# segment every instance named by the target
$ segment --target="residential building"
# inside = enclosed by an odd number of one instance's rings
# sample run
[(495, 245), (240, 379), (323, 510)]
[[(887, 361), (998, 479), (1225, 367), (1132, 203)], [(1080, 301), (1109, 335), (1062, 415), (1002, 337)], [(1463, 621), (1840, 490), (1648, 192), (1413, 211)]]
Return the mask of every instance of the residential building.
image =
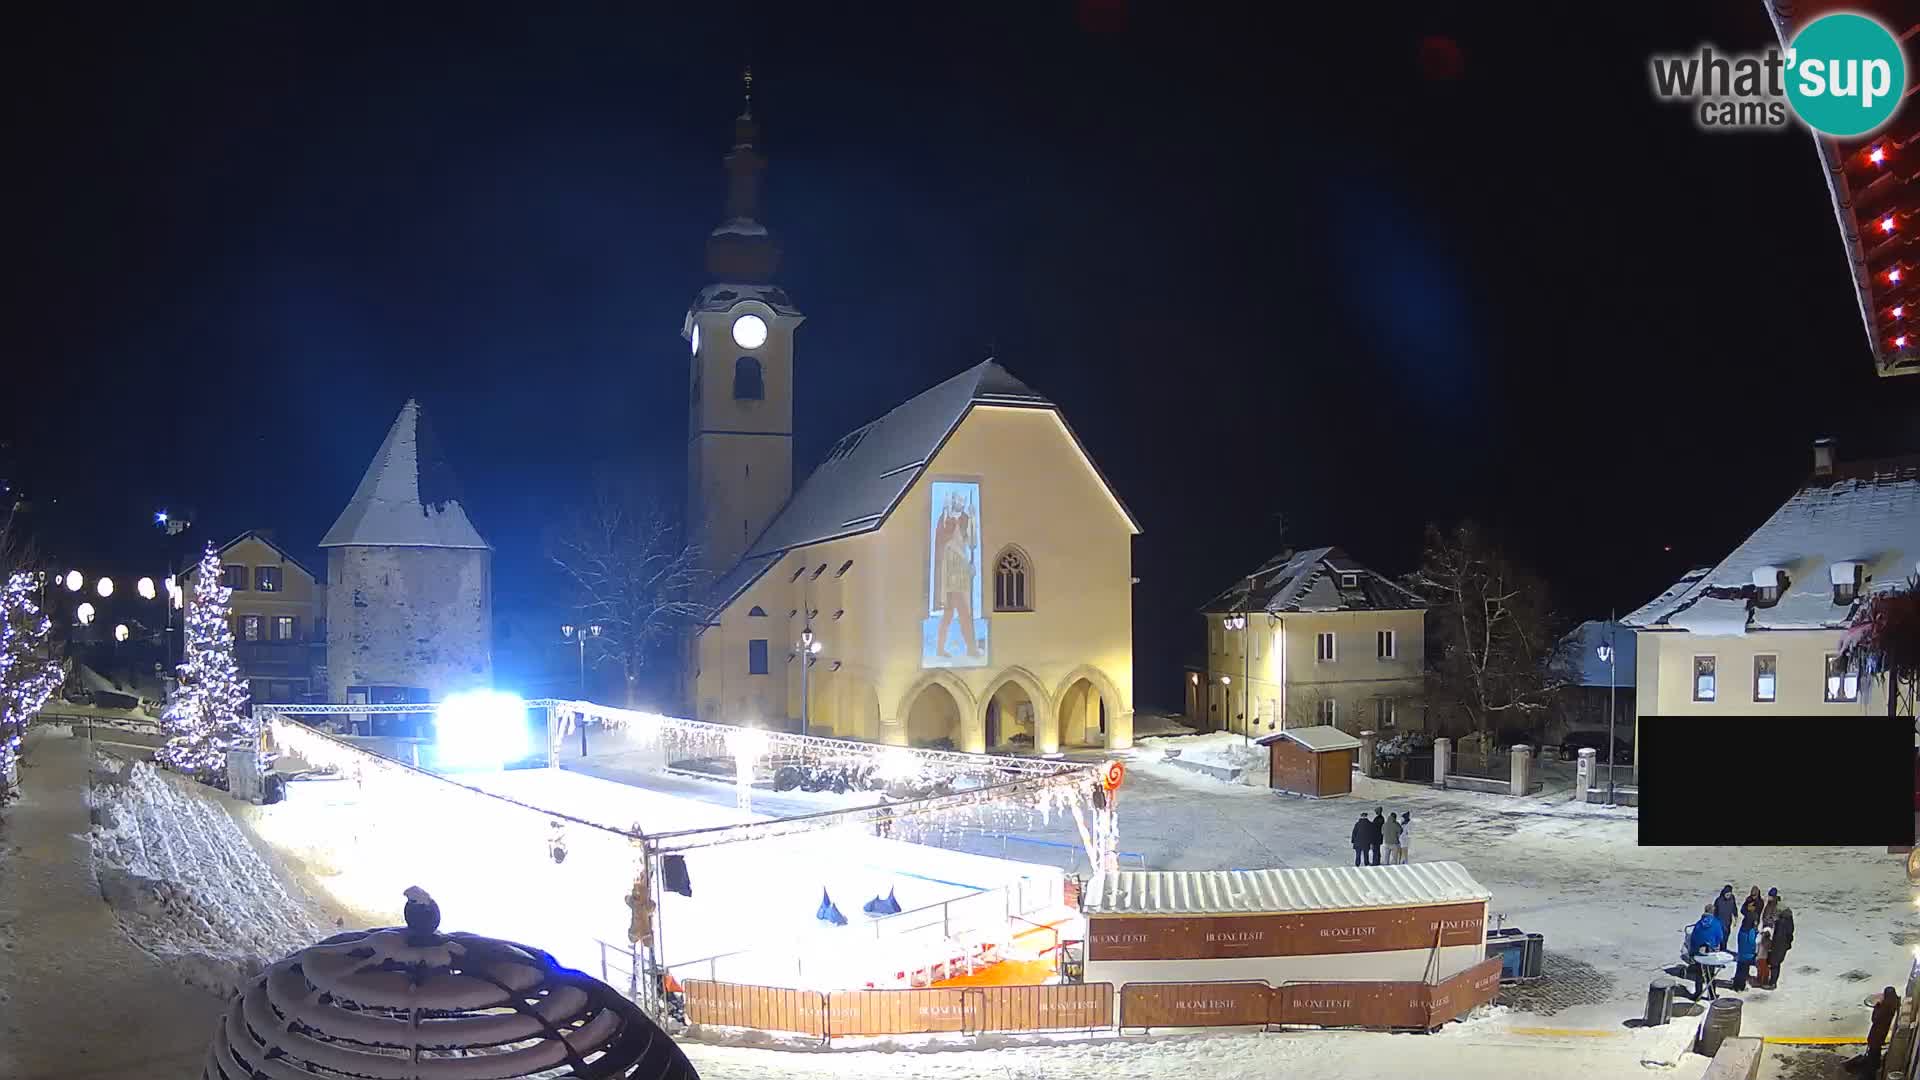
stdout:
[(1637, 639), (1634, 629), (1620, 622), (1591, 620), (1582, 623), (1568, 635), (1564, 673), (1570, 683), (1561, 693), (1543, 740), (1547, 746), (1561, 745), (1574, 733), (1606, 733), (1611, 725), (1622, 742), (1630, 741), (1634, 729)]
[(1205, 668), (1188, 672), (1187, 709), (1188, 722), (1203, 730), (1223, 730), (1259, 736), (1293, 727), (1332, 725), (1351, 734), (1367, 730), (1388, 732), (1425, 729), (1425, 602), (1401, 586), (1357, 562), (1335, 546), (1300, 551), (1284, 551), (1212, 599), (1203, 608), (1208, 638)]
[(773, 280), (780, 253), (758, 217), (756, 122), (745, 112), (736, 120), (726, 220), (709, 236), (707, 266), (717, 283), (702, 289), (682, 325), (690, 351), (689, 528), (718, 580), (715, 614), (690, 642), (686, 695), (702, 720), (776, 726), (902, 745), (1053, 751), (1072, 746), (1128, 747), (1132, 742), (1132, 537), (1140, 531), (1056, 406), (992, 360), (975, 365), (842, 437), (798, 489), (793, 488), (793, 335), (804, 316)]
[(347, 506), (319, 543), (327, 555), (328, 700), (335, 703), (372, 704), (438, 701), (451, 692), (492, 685), (491, 549), (466, 515), (453, 475), (420, 406), (410, 399), (399, 413)]
[[(325, 587), (321, 580), (263, 529), (244, 533), (219, 548), (223, 585), (230, 591), (229, 616), (234, 636), (236, 660), (249, 683), (251, 700), (260, 703), (301, 703), (324, 691), (327, 637)], [(180, 577), (184, 594), (191, 603), (198, 574), (197, 564)]]
[(1638, 635), (1636, 716), (1727, 715), (1776, 712), (1789, 716), (1856, 716), (1885, 712), (1884, 685), (1860, 679), (1838, 663), (1841, 636), (1874, 591), (1902, 586), (1915, 574), (1920, 554), (1920, 457), (1840, 464), (1830, 439), (1814, 444), (1814, 473), (1767, 521), (1717, 565), (1692, 571), (1649, 603), (1623, 619)]

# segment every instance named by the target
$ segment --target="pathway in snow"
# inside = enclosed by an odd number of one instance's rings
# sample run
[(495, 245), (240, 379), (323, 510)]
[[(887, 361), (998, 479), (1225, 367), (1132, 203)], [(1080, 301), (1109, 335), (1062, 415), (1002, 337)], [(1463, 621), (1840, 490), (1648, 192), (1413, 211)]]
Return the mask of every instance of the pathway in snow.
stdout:
[(192, 988), (127, 939), (100, 893), (89, 856), (86, 792), (89, 764), (86, 743), (57, 729), (35, 729), (28, 737), (23, 798), (0, 814), (0, 1077), (16, 1080), (140, 1077), (144, 1080), (187, 1080), (199, 1077), (222, 1004), (214, 995)]

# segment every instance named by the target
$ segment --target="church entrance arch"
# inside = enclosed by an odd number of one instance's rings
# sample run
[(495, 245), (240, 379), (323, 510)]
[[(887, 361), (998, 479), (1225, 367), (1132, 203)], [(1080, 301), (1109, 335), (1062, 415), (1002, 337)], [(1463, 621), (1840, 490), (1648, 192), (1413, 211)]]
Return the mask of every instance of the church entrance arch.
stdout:
[(1064, 680), (1056, 697), (1060, 744), (1071, 747), (1103, 747), (1107, 745), (1121, 705), (1117, 689), (1102, 671), (1090, 667), (1078, 668)]
[(960, 748), (962, 715), (959, 705), (952, 693), (936, 682), (927, 686), (915, 697), (907, 712), (907, 727), (908, 745), (917, 747)]
[(1007, 669), (996, 676), (983, 700), (983, 731), (987, 751), (1052, 753), (1058, 750), (1057, 731), (1049, 697), (1041, 683), (1030, 672), (1018, 667)]

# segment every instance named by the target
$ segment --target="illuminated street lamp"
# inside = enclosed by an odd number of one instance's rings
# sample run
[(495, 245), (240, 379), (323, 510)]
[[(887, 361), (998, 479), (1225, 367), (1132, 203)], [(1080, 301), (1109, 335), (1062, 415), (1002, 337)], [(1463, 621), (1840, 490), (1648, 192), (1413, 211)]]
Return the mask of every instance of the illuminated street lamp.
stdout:
[(112, 596), (114, 589), (114, 584), (111, 578), (103, 576), (99, 580), (96, 587), (98, 595), (104, 599)]
[(802, 630), (798, 653), (802, 666), (802, 732), (810, 732), (810, 669), (814, 661), (823, 648), (823, 642), (817, 639), (809, 625)]
[(1615, 752), (1615, 725), (1614, 702), (1616, 678), (1615, 674), (1617, 653), (1614, 644), (1614, 635), (1618, 631), (1610, 616), (1606, 642), (1597, 648), (1598, 657), (1609, 666), (1609, 701), (1608, 786), (1608, 805), (1612, 807), (1615, 803), (1614, 776)]
[(136, 591), (143, 599), (152, 600), (156, 598), (157, 592), (154, 580), (150, 577), (141, 577), (136, 585)]
[(89, 602), (82, 602), (75, 611), (80, 626), (90, 626), (95, 616), (94, 606)]
[(71, 570), (64, 576), (64, 584), (70, 592), (78, 592), (84, 587), (84, 576), (77, 570)]
[[(586, 701), (584, 679), (584, 643), (590, 638), (599, 638), (602, 634), (602, 626), (596, 623), (581, 627), (577, 627), (569, 623), (560, 627), (564, 640), (575, 645), (578, 653), (579, 673), (578, 694), (581, 701)], [(585, 717), (583, 712), (579, 720), (582, 749), (581, 753), (583, 758), (587, 755), (588, 749)]]
[(124, 642), (128, 640), (129, 634), (129, 629), (126, 624), (122, 623), (116, 625), (114, 629), (114, 638), (116, 642)]

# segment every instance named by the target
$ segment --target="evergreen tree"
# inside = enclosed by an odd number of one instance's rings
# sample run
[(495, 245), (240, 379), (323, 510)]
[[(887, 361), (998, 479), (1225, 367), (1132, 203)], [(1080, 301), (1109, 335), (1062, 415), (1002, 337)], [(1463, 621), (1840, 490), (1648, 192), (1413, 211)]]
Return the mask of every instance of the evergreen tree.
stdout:
[(0, 596), (0, 804), (8, 800), (17, 777), (18, 755), (26, 725), (64, 680), (64, 670), (49, 645), (51, 623), (35, 599), (40, 587), (39, 575), (24, 570), (8, 573), (4, 591)]
[(157, 756), (165, 766), (208, 782), (224, 782), (227, 749), (245, 744), (254, 734), (247, 683), (241, 678), (234, 654), (234, 639), (228, 616), (231, 591), (222, 585), (222, 568), (217, 551), (209, 543), (195, 572), (194, 593), (188, 604), (184, 631), (185, 659), (178, 669), (178, 684), (169, 697), (161, 720), (169, 739)]

